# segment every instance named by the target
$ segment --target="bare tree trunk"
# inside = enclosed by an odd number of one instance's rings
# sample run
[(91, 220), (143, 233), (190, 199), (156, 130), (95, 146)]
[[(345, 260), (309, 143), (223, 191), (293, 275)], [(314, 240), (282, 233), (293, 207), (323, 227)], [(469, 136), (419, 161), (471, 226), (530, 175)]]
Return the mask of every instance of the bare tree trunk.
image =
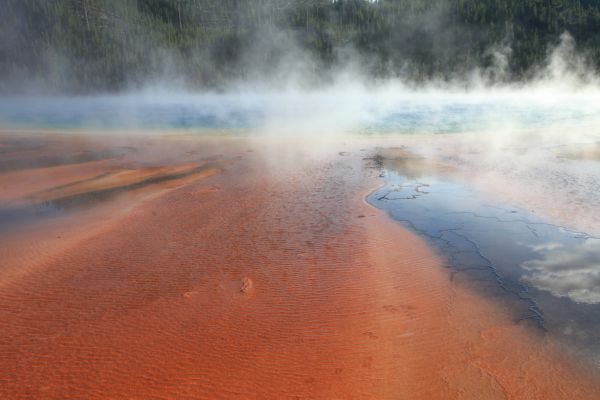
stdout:
[(306, 9), (306, 32), (310, 31), (309, 30), (309, 7), (305, 5)]
[(90, 30), (90, 26), (89, 22), (87, 6), (87, 0), (82, 0), (83, 9), (84, 11), (84, 15), (86, 23), (87, 29)]
[(179, 26), (179, 30), (182, 31), (182, 27), (181, 10), (181, 0), (180, 0), (177, 2), (178, 8), (178, 14)]

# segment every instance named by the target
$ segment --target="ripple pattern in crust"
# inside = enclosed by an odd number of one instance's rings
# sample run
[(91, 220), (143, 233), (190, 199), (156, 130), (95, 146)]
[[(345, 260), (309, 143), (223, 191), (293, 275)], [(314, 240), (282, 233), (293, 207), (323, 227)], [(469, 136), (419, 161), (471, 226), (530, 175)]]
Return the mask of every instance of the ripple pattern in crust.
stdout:
[(373, 181), (364, 179), (363, 160), (355, 156), (306, 160), (303, 164), (268, 168), (259, 152), (248, 155), (218, 175), (176, 189), (145, 202), (77, 244), (43, 261), (33, 272), (0, 287), (0, 372), (0, 398), (270, 399), (597, 398), (597, 386), (573, 370), (524, 327), (512, 323), (503, 308), (451, 284), (439, 261), (422, 242), (365, 204), (363, 198)]

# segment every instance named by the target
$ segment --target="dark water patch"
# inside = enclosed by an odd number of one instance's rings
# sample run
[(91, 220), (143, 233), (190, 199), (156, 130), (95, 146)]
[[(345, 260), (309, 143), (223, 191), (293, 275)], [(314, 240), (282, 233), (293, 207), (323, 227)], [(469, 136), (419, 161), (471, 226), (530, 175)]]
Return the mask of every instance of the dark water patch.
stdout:
[(93, 190), (82, 193), (55, 198), (44, 203), (63, 210), (68, 210), (83, 207), (88, 207), (100, 202), (106, 201), (111, 199), (118, 195), (147, 187), (151, 185), (162, 183), (169, 181), (183, 178), (209, 170), (218, 166), (209, 164), (179, 172), (150, 177), (138, 182), (103, 189)]
[(34, 157), (20, 158), (0, 160), (0, 172), (7, 172), (19, 170), (43, 168), (72, 164), (77, 164), (94, 161), (117, 158), (129, 153), (129, 148), (123, 147), (103, 150), (97, 151), (85, 151), (72, 154), (58, 155), (45, 155)]
[[(74, 194), (42, 201), (34, 201), (31, 203), (19, 205), (0, 205), (0, 232), (10, 230), (17, 226), (43, 219), (57, 217), (69, 212), (85, 209), (113, 199), (119, 196), (136, 190), (145, 188), (149, 186), (187, 177), (218, 167), (216, 164), (207, 164), (179, 172), (150, 177), (134, 183), (117, 186)], [(71, 185), (62, 185), (67, 187)]]
[(46, 139), (33, 137), (4, 137), (0, 136), (0, 154), (5, 154), (20, 151), (36, 150), (44, 147), (50, 143), (50, 141)]
[(36, 221), (56, 217), (64, 213), (60, 209), (52, 204), (47, 204), (12, 205), (0, 205), (0, 233), (13, 231), (17, 227)]
[(452, 277), (464, 279), (487, 295), (504, 298), (514, 307), (516, 319), (532, 321), (549, 333), (557, 336), (598, 363), (600, 359), (600, 238), (549, 223), (527, 211), (510, 205), (486, 201), (465, 184), (452, 179), (450, 175), (434, 172), (415, 174), (413, 169), (408, 172), (401, 169), (384, 169), (382, 175), (386, 183), (384, 187), (369, 196), (368, 201), (375, 206), (386, 211), (396, 220), (425, 238), (447, 261)]
[(114, 174), (114, 172), (104, 172), (89, 178), (82, 179), (67, 183), (59, 185), (54, 186), (48, 189), (38, 193), (30, 197), (31, 201), (35, 202), (37, 198), (52, 197), (51, 193), (56, 191), (65, 190), (86, 184), (94, 183), (101, 179), (108, 177)]

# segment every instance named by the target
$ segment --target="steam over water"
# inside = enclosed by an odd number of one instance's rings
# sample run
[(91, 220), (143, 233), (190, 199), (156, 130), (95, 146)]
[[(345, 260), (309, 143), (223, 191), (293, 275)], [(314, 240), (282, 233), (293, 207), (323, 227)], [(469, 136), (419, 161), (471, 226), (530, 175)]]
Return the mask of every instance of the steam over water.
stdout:
[(600, 120), (600, 95), (583, 93), (564, 96), (522, 89), (518, 91), (469, 93), (463, 92), (398, 92), (350, 88), (316, 92), (253, 93), (249, 92), (213, 94), (165, 93), (79, 97), (20, 97), (0, 98), (0, 125), (12, 127), (62, 129), (138, 129), (148, 130), (173, 129), (250, 129), (279, 134), (289, 132), (309, 135), (315, 131), (322, 133), (413, 134), (417, 133), (434, 134), (477, 132), (500, 134), (534, 131), (540, 133), (565, 128), (579, 130), (569, 133), (571, 137), (598, 132), (590, 132)]

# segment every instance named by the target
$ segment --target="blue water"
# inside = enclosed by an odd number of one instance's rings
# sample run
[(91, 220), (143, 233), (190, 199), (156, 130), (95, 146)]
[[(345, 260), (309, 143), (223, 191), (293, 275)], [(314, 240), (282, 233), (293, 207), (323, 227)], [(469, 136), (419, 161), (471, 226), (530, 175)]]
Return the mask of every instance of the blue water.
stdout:
[(312, 121), (333, 130), (338, 124), (346, 131), (362, 133), (398, 133), (402, 134), (431, 133), (445, 134), (500, 129), (509, 121), (512, 128), (542, 130), (547, 127), (565, 124), (583, 124), (600, 116), (600, 105), (586, 100), (581, 102), (570, 99), (558, 102), (519, 101), (509, 98), (484, 99), (465, 96), (448, 97), (407, 95), (383, 99), (374, 94), (348, 95), (341, 93), (317, 95), (255, 94), (245, 93), (241, 94), (122, 95), (77, 97), (20, 97), (0, 98), (0, 126), (11, 127), (63, 129), (257, 129), (274, 122), (293, 126)]
[(13, 127), (65, 129), (159, 129), (220, 128), (231, 129), (255, 126), (260, 118), (259, 106), (245, 105), (226, 97), (203, 96), (194, 98), (170, 99), (116, 96), (99, 96), (97, 97), (78, 97), (32, 98), (28, 97), (8, 98), (0, 98), (0, 124)]
[(368, 197), (369, 203), (388, 212), (390, 216), (423, 237), (445, 258), (454, 278), (465, 278), (486, 295), (504, 298), (514, 307), (516, 321), (528, 321), (570, 343), (597, 362), (600, 358), (600, 239), (544, 221), (527, 211), (510, 205), (485, 201), (467, 185), (454, 179), (450, 175), (429, 173), (417, 174), (400, 169), (384, 169), (385, 186)]
[(599, 115), (597, 111), (583, 108), (576, 104), (559, 104), (513, 103), (509, 101), (494, 101), (472, 102), (451, 99), (428, 102), (400, 101), (396, 103), (387, 112), (373, 113), (378, 116), (365, 125), (368, 132), (377, 133), (407, 133), (418, 134), (422, 133), (447, 134), (469, 132), (483, 132), (492, 129), (503, 129), (503, 125), (510, 121), (511, 129), (523, 129), (538, 130), (562, 124), (582, 123), (587, 120), (595, 118)]

